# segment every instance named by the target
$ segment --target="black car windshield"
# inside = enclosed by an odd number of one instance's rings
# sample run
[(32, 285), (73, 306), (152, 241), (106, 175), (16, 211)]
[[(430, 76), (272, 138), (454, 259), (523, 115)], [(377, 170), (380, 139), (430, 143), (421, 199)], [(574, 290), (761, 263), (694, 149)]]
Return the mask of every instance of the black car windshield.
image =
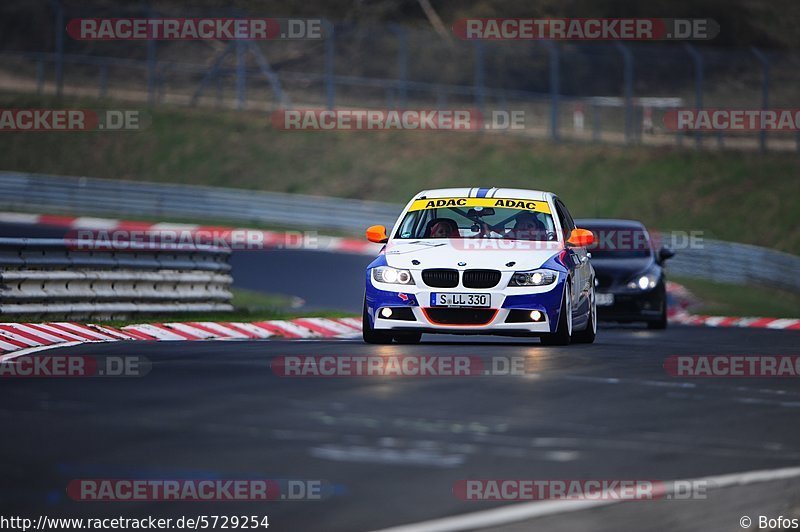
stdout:
[(627, 258), (644, 258), (653, 254), (649, 234), (642, 227), (634, 226), (629, 227), (621, 226), (589, 226), (585, 225), (581, 227), (591, 230), (595, 237), (594, 243), (587, 248), (594, 258), (622, 259)]
[[(467, 205), (462, 207), (429, 208), (409, 211), (402, 220), (395, 235), (396, 239), (453, 238), (457, 239), (480, 238), (506, 239), (536, 241), (553, 241), (558, 238), (551, 213), (518, 208), (471, 206)], [(546, 202), (536, 202), (536, 204), (546, 206)]]

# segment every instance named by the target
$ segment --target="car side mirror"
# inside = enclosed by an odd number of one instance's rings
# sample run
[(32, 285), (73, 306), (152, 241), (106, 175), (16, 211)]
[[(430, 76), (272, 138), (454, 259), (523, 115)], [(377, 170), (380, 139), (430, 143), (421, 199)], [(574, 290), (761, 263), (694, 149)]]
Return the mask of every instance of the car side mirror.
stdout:
[(379, 225), (373, 225), (366, 230), (366, 237), (370, 242), (379, 243), (384, 243), (388, 242), (388, 238), (385, 226)]
[(672, 258), (675, 254), (675, 252), (669, 248), (665, 246), (661, 247), (658, 253), (658, 257), (660, 262), (666, 261), (667, 259)]
[(594, 236), (592, 232), (586, 229), (575, 228), (571, 232), (566, 242), (569, 245), (576, 247), (585, 247), (591, 245), (594, 241)]

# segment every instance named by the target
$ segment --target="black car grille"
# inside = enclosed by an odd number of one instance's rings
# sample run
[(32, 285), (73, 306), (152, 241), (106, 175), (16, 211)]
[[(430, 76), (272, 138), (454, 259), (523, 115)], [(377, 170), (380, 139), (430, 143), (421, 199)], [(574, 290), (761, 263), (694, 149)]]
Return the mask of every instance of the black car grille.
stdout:
[(427, 269), (422, 271), (422, 278), (425, 284), (431, 287), (442, 288), (452, 288), (458, 286), (459, 278), (458, 270), (453, 269)]
[(468, 288), (491, 288), (497, 285), (500, 280), (501, 275), (500, 271), (494, 270), (482, 270), (475, 269), (471, 270), (465, 270), (463, 277), (463, 285)]
[(497, 310), (491, 309), (453, 308), (425, 308), (428, 319), (433, 323), (447, 325), (472, 325), (487, 324), (494, 316)]

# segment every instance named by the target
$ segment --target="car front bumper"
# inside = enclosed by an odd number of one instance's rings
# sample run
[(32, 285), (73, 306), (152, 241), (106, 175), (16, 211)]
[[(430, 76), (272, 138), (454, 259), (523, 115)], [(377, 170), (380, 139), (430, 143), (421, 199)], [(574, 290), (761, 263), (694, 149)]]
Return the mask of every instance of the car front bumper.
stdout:
[(623, 291), (602, 291), (598, 288), (598, 293), (612, 293), (614, 298), (613, 305), (597, 305), (598, 320), (613, 321), (641, 321), (656, 320), (662, 315), (664, 306), (666, 304), (664, 292), (658, 288), (640, 292)]
[[(519, 335), (544, 334), (553, 332), (558, 322), (563, 292), (564, 276), (560, 274), (558, 280), (550, 285), (539, 287), (503, 287), (507, 281), (492, 289), (472, 289), (460, 287), (446, 289), (415, 286), (401, 286), (375, 282), (367, 277), (366, 301), (367, 313), (374, 329), (404, 332), (426, 332), (431, 333)], [(490, 298), (489, 309), (485, 309), (486, 320), (473, 320), (468, 323), (444, 323), (436, 318), (448, 312), (441, 312), (447, 307), (433, 307), (431, 303), (432, 293), (452, 293), (488, 294)], [(409, 308), (413, 319), (398, 319), (382, 317), (380, 311), (384, 308), (396, 309)], [(542, 313), (542, 321), (513, 321), (530, 314), (534, 309)], [(409, 317), (406, 310), (402, 315)]]

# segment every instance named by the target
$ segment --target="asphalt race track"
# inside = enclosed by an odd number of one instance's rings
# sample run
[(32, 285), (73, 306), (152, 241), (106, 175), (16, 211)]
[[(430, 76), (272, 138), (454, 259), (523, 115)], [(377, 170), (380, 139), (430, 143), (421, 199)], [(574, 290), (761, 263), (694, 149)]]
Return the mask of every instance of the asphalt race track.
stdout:
[[(537, 478), (542, 479), (677, 479), (794, 466), (800, 459), (800, 387), (795, 379), (674, 378), (661, 366), (670, 355), (733, 354), (800, 355), (798, 333), (783, 331), (673, 327), (665, 331), (614, 327), (602, 329), (594, 346), (544, 347), (533, 340), (424, 336), (422, 345), (367, 346), (359, 341), (143, 342), (81, 345), (47, 352), (85, 355), (143, 355), (152, 361), (152, 371), (142, 378), (4, 379), (0, 421), (6, 428), (0, 452), (15, 459), (4, 461), (0, 505), (18, 514), (78, 517), (236, 515), (269, 515), (272, 530), (368, 530), (488, 509), (502, 503), (461, 501), (451, 493), (459, 479)], [(225, 502), (75, 502), (65, 495), (65, 485), (77, 478), (264, 478), (325, 480), (332, 494), (323, 501)], [(270, 369), (270, 360), (280, 355), (368, 355), (475, 355), (490, 365), (492, 357), (524, 357), (528, 371), (525, 375), (399, 378), (379, 377), (325, 378), (278, 377)], [(233, 271), (251, 287), (271, 291), (276, 278), (314, 306), (351, 309), (360, 303), (361, 285), (343, 281), (333, 293), (302, 292), (308, 274), (360, 279), (367, 258), (300, 251), (238, 254)], [(621, 504), (619, 512), (639, 513), (648, 504), (660, 504), (673, 515), (704, 517), (710, 501), (672, 501)], [(540, 530), (578, 530), (572, 514), (565, 514)], [(631, 530), (677, 530), (668, 523), (637, 522)], [(627, 525), (592, 522), (592, 529), (628, 530)], [(737, 510), (733, 504), (727, 530), (739, 530)], [(3, 237), (15, 228), (2, 226)]]

